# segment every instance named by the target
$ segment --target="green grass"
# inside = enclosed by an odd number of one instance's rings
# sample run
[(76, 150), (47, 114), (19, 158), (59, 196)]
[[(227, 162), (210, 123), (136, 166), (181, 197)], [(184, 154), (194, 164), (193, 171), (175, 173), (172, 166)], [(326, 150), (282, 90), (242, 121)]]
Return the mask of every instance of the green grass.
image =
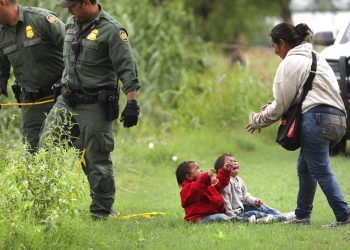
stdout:
[[(260, 134), (249, 135), (244, 132), (243, 128), (227, 129), (212, 129), (192, 130), (164, 135), (142, 136), (135, 127), (131, 133), (122, 129), (116, 139), (116, 149), (113, 153), (117, 193), (114, 207), (122, 215), (155, 211), (167, 212), (166, 216), (149, 219), (134, 219), (126, 220), (114, 219), (104, 222), (92, 222), (87, 210), (90, 200), (88, 195), (78, 203), (82, 214), (72, 218), (68, 216), (59, 218), (56, 229), (24, 222), (0, 226), (0, 249), (41, 249), (45, 248), (54, 249), (211, 249), (215, 248), (266, 249), (349, 249), (350, 235), (350, 227), (335, 229), (325, 229), (321, 226), (334, 220), (331, 210), (321, 190), (317, 188), (311, 226), (297, 226), (278, 223), (270, 225), (259, 225), (220, 223), (205, 225), (192, 225), (183, 220), (184, 213), (180, 204), (179, 191), (174, 172), (180, 161), (192, 159), (197, 161), (205, 170), (211, 167), (218, 154), (228, 151), (232, 152), (241, 165), (240, 175), (245, 181), (250, 193), (265, 200), (267, 204), (286, 213), (295, 208), (297, 191), (296, 159), (298, 152), (287, 152), (274, 143), (271, 130), (264, 131)], [(345, 195), (346, 201), (350, 201), (350, 174), (348, 170), (348, 158), (335, 157), (330, 160)], [(172, 159), (173, 155), (179, 157), (175, 163)], [(155, 144), (152, 149), (148, 147), (149, 143)]]
[[(156, 94), (150, 96), (141, 94), (140, 102), (142, 106), (141, 120), (138, 127), (127, 130), (119, 127), (115, 142), (116, 147), (112, 155), (115, 170), (116, 196), (114, 207), (121, 215), (157, 211), (166, 213), (168, 215), (151, 219), (134, 219), (126, 220), (114, 219), (104, 222), (93, 222), (88, 213), (90, 201), (87, 185), (83, 185), (87, 194), (73, 205), (81, 211), (78, 216), (62, 216), (48, 224), (33, 223), (33, 218), (19, 219), (19, 211), (13, 211), (9, 218), (4, 218), (3, 211), (0, 211), (0, 249), (233, 249), (350, 249), (350, 226), (333, 230), (325, 229), (321, 226), (334, 220), (334, 216), (320, 188), (317, 189), (311, 226), (297, 226), (278, 223), (270, 225), (257, 225), (221, 223), (206, 225), (195, 225), (185, 222), (175, 175), (175, 169), (180, 162), (191, 159), (197, 161), (205, 171), (211, 168), (218, 155), (224, 152), (232, 152), (241, 165), (240, 175), (244, 180), (251, 194), (262, 199), (270, 206), (286, 213), (295, 209), (298, 186), (296, 167), (297, 152), (286, 152), (274, 142), (276, 125), (263, 130), (261, 134), (250, 135), (245, 132), (244, 127), (250, 110), (256, 110), (270, 98), (274, 71), (279, 60), (270, 51), (256, 50), (247, 55), (247, 64), (231, 68), (227, 67), (220, 56), (213, 54), (209, 61), (213, 62), (203, 74), (185, 74), (183, 84), (179, 90), (162, 93), (164, 103), (157, 102)], [(3, 108), (0, 122), (2, 138), (8, 138), (0, 142), (0, 174), (4, 170), (9, 150), (14, 155), (20, 140), (19, 125), (19, 108), (7, 109)], [(333, 157), (331, 161), (333, 169), (345, 196), (346, 201), (350, 202), (350, 186), (349, 157)], [(0, 97), (1, 103), (10, 101)], [(177, 161), (171, 160), (176, 155)], [(169, 99), (173, 103), (165, 103)], [(148, 147), (152, 143), (154, 148)]]

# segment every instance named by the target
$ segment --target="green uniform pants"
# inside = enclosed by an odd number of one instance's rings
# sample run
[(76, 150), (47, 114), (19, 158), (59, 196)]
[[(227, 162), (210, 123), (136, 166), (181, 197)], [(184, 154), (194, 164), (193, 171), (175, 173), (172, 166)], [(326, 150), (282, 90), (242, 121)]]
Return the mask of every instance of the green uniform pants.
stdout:
[[(48, 116), (43, 135), (47, 129), (55, 120), (56, 115), (64, 115), (67, 111), (71, 113), (73, 122), (77, 123), (80, 131), (79, 140), (80, 147), (87, 149), (85, 159), (86, 163), (85, 167), (87, 176), (90, 186), (90, 193), (92, 200), (90, 207), (90, 212), (102, 216), (109, 216), (114, 201), (115, 193), (115, 189), (113, 169), (110, 153), (114, 148), (114, 139), (112, 133), (112, 122), (106, 120), (105, 113), (100, 107), (98, 103), (92, 104), (80, 104), (73, 108), (67, 105), (60, 95)], [(45, 136), (40, 139), (44, 140)]]
[[(29, 147), (28, 151), (33, 154), (37, 149), (39, 141), (39, 135), (47, 115), (51, 109), (54, 103), (43, 104), (30, 106), (21, 106), (22, 122), (22, 129), (23, 141), (28, 143)], [(24, 103), (34, 102), (33, 100), (25, 96), (23, 92), (22, 92), (20, 97), (20, 101)], [(47, 100), (50, 98), (44, 98), (36, 102)]]

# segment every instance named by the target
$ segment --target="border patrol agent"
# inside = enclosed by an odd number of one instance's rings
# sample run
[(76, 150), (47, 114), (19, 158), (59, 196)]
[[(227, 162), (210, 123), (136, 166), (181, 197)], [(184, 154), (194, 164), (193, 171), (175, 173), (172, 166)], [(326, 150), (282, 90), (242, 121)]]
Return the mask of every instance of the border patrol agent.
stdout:
[(48, 127), (54, 120), (54, 113), (61, 110), (70, 112), (78, 125), (80, 133), (79, 138), (86, 150), (85, 169), (90, 186), (90, 193), (92, 200), (90, 207), (91, 216), (95, 220), (106, 219), (111, 213), (115, 195), (115, 187), (112, 163), (110, 155), (114, 148), (114, 139), (112, 133), (112, 121), (118, 117), (118, 80), (122, 80), (123, 86), (122, 90), (127, 96), (127, 103), (121, 117), (124, 127), (130, 127), (136, 125), (138, 120), (139, 110), (136, 99), (136, 93), (140, 86), (137, 74), (137, 69), (132, 50), (129, 43), (127, 31), (98, 5), (96, 0), (61, 0), (57, 3), (62, 7), (67, 8), (71, 15), (66, 22), (66, 32), (64, 44), (64, 59), (65, 67), (62, 78), (62, 94), (58, 99), (48, 117)]
[[(18, 102), (33, 102), (46, 100), (51, 98), (53, 93), (51, 88), (54, 83), (61, 78), (64, 66), (63, 61), (64, 24), (51, 12), (47, 10), (38, 8), (26, 7), (19, 5), (16, 0), (0, 0), (0, 94), (7, 96), (7, 85), (10, 74), (11, 65), (17, 82), (12, 87), (16, 98)], [(29, 152), (35, 152), (39, 141), (39, 133), (46, 116), (45, 114), (49, 112), (53, 104), (52, 103), (39, 105), (21, 107), (22, 121), (23, 139), (29, 143)]]

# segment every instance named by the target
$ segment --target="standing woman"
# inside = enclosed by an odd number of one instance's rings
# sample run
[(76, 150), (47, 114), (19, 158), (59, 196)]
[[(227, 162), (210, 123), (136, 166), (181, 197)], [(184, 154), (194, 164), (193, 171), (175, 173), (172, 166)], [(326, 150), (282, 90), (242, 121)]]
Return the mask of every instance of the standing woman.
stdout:
[[(291, 223), (310, 224), (310, 220), (317, 183), (319, 184), (328, 201), (336, 217), (336, 221), (326, 226), (335, 227), (342, 225), (350, 225), (350, 209), (347, 203), (345, 202), (338, 183), (331, 169), (329, 159), (329, 148), (339, 142), (346, 131), (346, 112), (335, 75), (326, 60), (315, 52), (317, 59), (317, 66), (316, 75), (312, 83), (312, 88), (308, 93), (302, 105), (301, 148), (297, 164), (297, 168), (299, 179), (299, 191), (297, 199), (297, 207), (295, 211), (296, 218)], [(256, 130), (267, 126), (279, 120), (283, 114), (287, 112), (290, 107), (301, 99), (303, 86), (310, 73), (312, 61), (312, 30), (305, 24), (300, 23), (296, 26), (286, 23), (282, 23), (275, 26), (270, 33), (270, 40), (276, 54), (283, 59), (278, 68), (275, 77), (273, 87), (274, 101), (263, 106), (260, 113), (251, 113), (249, 117), (249, 123), (245, 129), (252, 133)]]

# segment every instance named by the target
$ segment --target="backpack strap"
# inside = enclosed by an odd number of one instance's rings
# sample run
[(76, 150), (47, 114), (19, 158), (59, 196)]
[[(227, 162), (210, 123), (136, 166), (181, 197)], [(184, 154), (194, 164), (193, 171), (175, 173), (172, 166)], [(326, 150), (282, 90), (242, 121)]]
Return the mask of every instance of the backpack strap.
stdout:
[(312, 63), (310, 73), (303, 87), (303, 93), (299, 103), (301, 105), (303, 101), (304, 101), (308, 93), (308, 91), (312, 89), (312, 83), (316, 74), (317, 67), (317, 63), (316, 56), (314, 52), (312, 52)]

